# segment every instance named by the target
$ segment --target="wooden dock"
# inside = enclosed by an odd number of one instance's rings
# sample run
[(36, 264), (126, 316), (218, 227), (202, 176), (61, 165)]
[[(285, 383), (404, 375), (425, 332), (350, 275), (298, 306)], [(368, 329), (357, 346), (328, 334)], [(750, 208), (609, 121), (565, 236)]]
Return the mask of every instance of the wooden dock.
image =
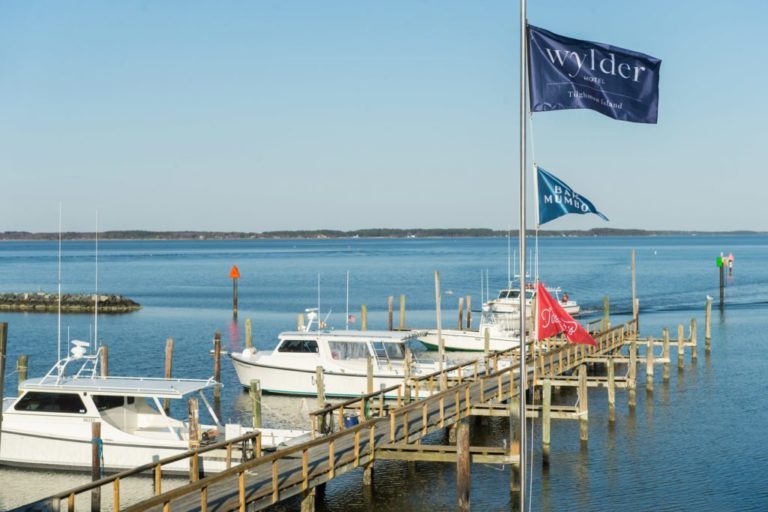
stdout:
[[(254, 458), (243, 462), (231, 461), (232, 467), (220, 473), (201, 477), (191, 472), (189, 484), (163, 491), (161, 461), (142, 469), (154, 471), (153, 497), (126, 506), (120, 502), (119, 489), (111, 493), (113, 510), (140, 511), (150, 510), (201, 511), (260, 510), (292, 497), (301, 496), (302, 511), (314, 511), (315, 488), (343, 474), (358, 469), (363, 471), (363, 485), (371, 485), (375, 460), (427, 461), (457, 464), (457, 490), (458, 510), (469, 510), (469, 476), (471, 462), (510, 465), (510, 490), (519, 489), (519, 442), (512, 438), (506, 446), (469, 446), (469, 433), (471, 416), (511, 416), (518, 423), (520, 366), (518, 350), (486, 354), (475, 360), (418, 378), (409, 378), (401, 384), (311, 412), (312, 441), (265, 454), (253, 449)], [(663, 379), (668, 381), (672, 347), (676, 348), (678, 368), (683, 368), (686, 347), (694, 360), (697, 353), (696, 321), (692, 319), (687, 338), (682, 325), (678, 327), (678, 336), (672, 340), (666, 328), (660, 339), (638, 336), (638, 316), (623, 324), (611, 327), (607, 314), (602, 320), (589, 325), (597, 342), (597, 347), (570, 344), (562, 336), (529, 345), (526, 368), (529, 389), (541, 399), (526, 408), (526, 417), (542, 419), (542, 453), (545, 465), (549, 463), (550, 423), (553, 418), (580, 421), (580, 442), (588, 442), (588, 388), (606, 389), (610, 422), (615, 421), (615, 388), (626, 388), (630, 408), (635, 406), (638, 367), (645, 367), (648, 392), (653, 391), (654, 365), (664, 365)], [(113, 476), (54, 495), (36, 504), (46, 504), (49, 510), (75, 510), (76, 496), (119, 485), (121, 474)], [(576, 387), (578, 399), (574, 405), (552, 405), (552, 387)], [(447, 428), (454, 445), (421, 444), (428, 435)], [(711, 304), (707, 301), (705, 348), (709, 351), (709, 328)], [(362, 422), (345, 428), (345, 419), (353, 413)], [(200, 451), (194, 450), (187, 453), (193, 468)], [(385, 401), (383, 395), (396, 389), (397, 400)], [(617, 376), (617, 369), (627, 370), (625, 374)]]

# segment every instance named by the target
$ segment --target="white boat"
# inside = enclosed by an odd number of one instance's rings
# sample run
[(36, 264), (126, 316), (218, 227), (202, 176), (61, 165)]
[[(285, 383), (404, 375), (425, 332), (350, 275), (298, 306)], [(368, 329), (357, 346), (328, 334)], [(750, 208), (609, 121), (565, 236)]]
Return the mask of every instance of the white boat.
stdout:
[[(507, 288), (499, 291), (498, 298), (489, 300), (486, 304), (490, 307), (492, 312), (501, 313), (507, 313), (515, 315), (519, 315), (520, 288)], [(552, 288), (547, 287), (547, 290), (571, 316), (576, 316), (580, 311), (580, 307), (576, 301), (569, 298), (568, 294), (563, 292), (560, 287)], [(525, 292), (527, 310), (531, 311), (534, 298), (535, 298), (535, 289), (531, 288), (527, 288)]]
[[(492, 311), (488, 305), (484, 305), (478, 330), (443, 329), (441, 333), (446, 351), (485, 351), (485, 332), (487, 328), (489, 335), (489, 351), (506, 351), (519, 346), (519, 325), (518, 321), (519, 315), (508, 313)], [(440, 345), (436, 329), (431, 329), (417, 338), (430, 350), (438, 350)]]
[[(318, 319), (315, 309), (307, 310), (309, 322), (304, 330), (280, 333), (276, 349), (269, 351), (258, 351), (254, 348), (229, 354), (241, 384), (247, 388), (253, 379), (260, 379), (261, 389), (265, 392), (296, 395), (317, 395), (316, 368), (323, 367), (325, 395), (335, 397), (352, 397), (367, 393), (367, 369), (368, 355), (373, 359), (373, 390), (401, 384), (404, 378), (405, 343), (422, 335), (424, 331), (402, 331), (312, 330), (312, 325)], [(435, 361), (414, 361), (410, 367), (410, 375), (414, 377), (431, 373), (439, 370)], [(391, 398), (397, 395), (393, 392), (386, 395)]]
[[(203, 445), (242, 435), (252, 430), (233, 425), (223, 428), (202, 392), (218, 384), (212, 379), (173, 379), (130, 377), (103, 377), (99, 375), (100, 348), (95, 354), (87, 355), (88, 342), (74, 341), (70, 356), (59, 361), (44, 377), (29, 379), (20, 384), (18, 397), (3, 399), (3, 418), (0, 439), (0, 464), (27, 467), (90, 470), (92, 451), (91, 423), (100, 422), (104, 470), (111, 472), (124, 470), (187, 451), (189, 447), (189, 424), (166, 415), (161, 403), (162, 399), (180, 399), (197, 392), (216, 425), (200, 425)], [(262, 429), (262, 447), (272, 448), (306, 432), (302, 431)], [(207, 473), (225, 470), (224, 450), (214, 450), (201, 455), (202, 470)], [(163, 467), (165, 472), (189, 473), (189, 463), (186, 459)]]

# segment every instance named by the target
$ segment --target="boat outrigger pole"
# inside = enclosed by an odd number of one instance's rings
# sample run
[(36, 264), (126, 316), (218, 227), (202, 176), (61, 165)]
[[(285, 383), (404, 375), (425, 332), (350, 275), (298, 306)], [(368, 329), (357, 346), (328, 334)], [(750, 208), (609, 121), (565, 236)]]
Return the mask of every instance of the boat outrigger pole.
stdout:
[(520, 220), (519, 239), (520, 263), (520, 292), (519, 296), (520, 304), (520, 358), (519, 375), (520, 379), (519, 398), (520, 409), (519, 414), (519, 433), (520, 449), (519, 478), (520, 490), (519, 494), (520, 512), (526, 512), (526, 406), (527, 376), (526, 353), (526, 255), (526, 175), (527, 147), (526, 126), (527, 118), (527, 33), (526, 0), (521, 0), (520, 23), (520, 149), (519, 177), (520, 187), (519, 216)]

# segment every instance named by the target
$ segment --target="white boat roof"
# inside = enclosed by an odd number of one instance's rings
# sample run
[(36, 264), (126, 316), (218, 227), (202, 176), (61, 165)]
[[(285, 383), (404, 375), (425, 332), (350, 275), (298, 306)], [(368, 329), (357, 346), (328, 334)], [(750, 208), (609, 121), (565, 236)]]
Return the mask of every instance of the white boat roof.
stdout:
[(102, 395), (149, 397), (176, 399), (181, 398), (188, 394), (212, 387), (217, 384), (212, 378), (207, 380), (197, 379), (173, 379), (134, 377), (80, 377), (70, 376), (59, 378), (52, 375), (47, 377), (28, 379), (19, 385), (20, 391), (68, 392), (85, 392)]
[(340, 341), (350, 341), (363, 342), (370, 341), (403, 342), (426, 335), (426, 331), (422, 330), (394, 331), (389, 331), (385, 330), (375, 331), (368, 330), (364, 331), (358, 330), (338, 330), (328, 331), (323, 330), (319, 331), (288, 331), (280, 333), (280, 339), (289, 338), (312, 338), (337, 339)]

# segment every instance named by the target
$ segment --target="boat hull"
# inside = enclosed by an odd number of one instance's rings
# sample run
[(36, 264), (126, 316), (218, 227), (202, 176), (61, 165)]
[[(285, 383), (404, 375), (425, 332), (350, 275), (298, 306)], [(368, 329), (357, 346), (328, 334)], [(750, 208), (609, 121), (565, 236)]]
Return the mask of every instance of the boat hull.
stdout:
[[(19, 432), (3, 429), (0, 444), (0, 465), (54, 469), (91, 471), (92, 443), (90, 438), (58, 437), (37, 433)], [(103, 440), (103, 463), (105, 472), (117, 472), (130, 469), (161, 459), (183, 453), (189, 449), (185, 441), (163, 443), (152, 446)], [(222, 449), (200, 455), (201, 471), (205, 473), (213, 473), (226, 470), (226, 451)], [(171, 474), (189, 474), (189, 461), (184, 459), (163, 466), (163, 472)]]
[[(445, 350), (450, 351), (468, 351), (481, 352), (485, 350), (485, 344), (484, 335), (478, 331), (450, 330), (442, 330), (441, 334), (444, 342)], [(515, 338), (492, 336), (489, 339), (489, 351), (505, 351), (513, 348), (519, 346), (519, 340)], [(429, 330), (426, 335), (420, 336), (419, 340), (426, 346), (428, 350), (439, 350), (439, 342), (436, 330)]]
[[(313, 396), (317, 395), (316, 370), (281, 367), (249, 360), (235, 354), (230, 354), (236, 372), (240, 382), (245, 387), (249, 387), (251, 380), (258, 379), (263, 392), (279, 394)], [(367, 374), (325, 370), (323, 377), (325, 395), (332, 397), (355, 397), (367, 393)], [(372, 387), (376, 390), (401, 384), (403, 380), (403, 375), (383, 375), (374, 373)], [(384, 395), (388, 398), (396, 398), (397, 392)]]

